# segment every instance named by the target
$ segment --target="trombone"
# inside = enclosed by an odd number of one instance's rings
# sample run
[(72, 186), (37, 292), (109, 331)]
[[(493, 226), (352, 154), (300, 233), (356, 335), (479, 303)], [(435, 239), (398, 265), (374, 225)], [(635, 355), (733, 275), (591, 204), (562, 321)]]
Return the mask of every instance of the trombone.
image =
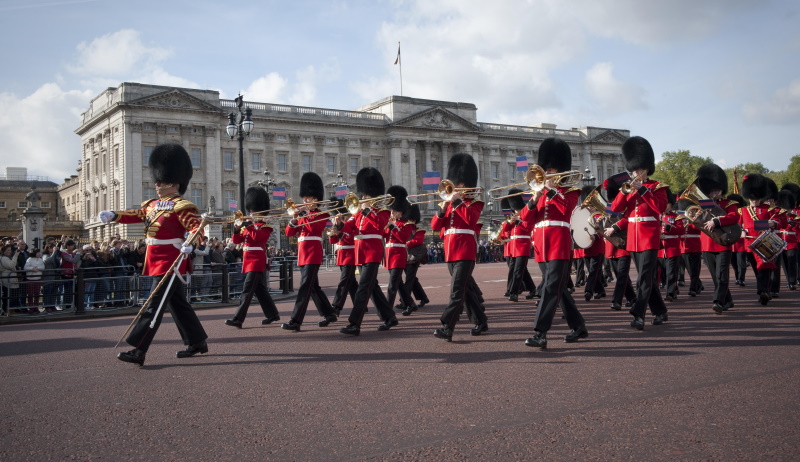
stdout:
[[(464, 188), (456, 188), (453, 182), (449, 179), (445, 179), (440, 182), (436, 192), (408, 195), (408, 202), (412, 205), (437, 202), (441, 199), (446, 202), (451, 201), (455, 193), (460, 193), (464, 195), (473, 197), (482, 193), (484, 189), (480, 187)], [(412, 198), (430, 196), (433, 195), (437, 195), (441, 198), (423, 201), (413, 201)]]
[[(367, 204), (369, 207), (383, 209), (389, 208), (394, 202), (395, 198), (393, 196), (386, 194), (383, 195), (365, 199), (359, 199), (355, 193), (349, 192), (344, 199), (344, 205), (315, 212), (308, 217), (313, 219), (313, 218), (320, 214), (333, 212), (337, 210), (346, 209), (349, 214), (354, 215), (358, 212), (362, 204)], [(328, 220), (328, 217), (315, 220), (305, 223), (308, 224), (314, 223), (325, 220)], [(339, 201), (329, 201), (336, 203)]]
[(526, 183), (521, 183), (493, 189), (489, 191), (499, 190), (509, 188), (520, 185), (527, 184), (530, 189), (513, 194), (498, 197), (493, 200), (497, 200), (524, 194), (528, 194), (538, 192), (544, 189), (546, 180), (551, 180), (555, 182), (557, 187), (570, 187), (576, 185), (583, 180), (584, 174), (576, 170), (548, 174), (540, 165), (531, 165), (526, 173)]

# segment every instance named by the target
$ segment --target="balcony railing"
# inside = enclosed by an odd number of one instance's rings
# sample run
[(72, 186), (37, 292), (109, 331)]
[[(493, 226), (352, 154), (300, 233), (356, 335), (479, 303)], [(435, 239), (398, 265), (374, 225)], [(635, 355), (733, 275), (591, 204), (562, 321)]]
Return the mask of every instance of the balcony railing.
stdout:
[[(245, 102), (245, 105), (254, 111), (293, 114), (304, 116), (318, 116), (344, 118), (386, 121), (386, 116), (382, 114), (364, 112), (340, 110), (319, 108), (284, 105), (257, 103)], [(221, 107), (226, 108), (235, 108), (237, 103), (233, 100), (220, 100)]]

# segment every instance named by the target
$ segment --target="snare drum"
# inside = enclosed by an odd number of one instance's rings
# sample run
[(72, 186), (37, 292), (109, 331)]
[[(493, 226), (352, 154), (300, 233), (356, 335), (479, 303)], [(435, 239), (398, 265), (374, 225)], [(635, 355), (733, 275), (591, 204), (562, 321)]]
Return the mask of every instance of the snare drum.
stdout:
[(774, 260), (787, 248), (787, 242), (771, 230), (768, 230), (761, 233), (753, 242), (749, 247), (754, 253), (766, 263), (772, 262)]
[(582, 249), (586, 249), (590, 247), (594, 241), (596, 232), (595, 228), (590, 223), (593, 213), (585, 208), (578, 207), (573, 210), (570, 221), (571, 232), (573, 240), (576, 246)]

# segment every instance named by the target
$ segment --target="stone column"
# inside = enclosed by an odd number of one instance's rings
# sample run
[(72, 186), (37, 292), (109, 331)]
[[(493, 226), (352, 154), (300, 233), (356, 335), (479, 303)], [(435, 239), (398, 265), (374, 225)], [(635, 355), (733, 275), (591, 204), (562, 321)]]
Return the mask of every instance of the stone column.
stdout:
[(441, 144), (441, 159), (440, 163), (441, 165), (440, 169), (442, 173), (442, 179), (446, 178), (447, 173), (448, 169), (448, 163), (450, 155), (449, 152), (449, 142), (443, 141)]
[(389, 175), (384, 174), (384, 178), (390, 179), (388, 186), (391, 185), (403, 185), (402, 170), (402, 159), (401, 155), (402, 149), (402, 140), (400, 139), (393, 138), (388, 140), (389, 142), (390, 156), (391, 166)]
[(432, 158), (431, 149), (433, 145), (432, 141), (426, 140), (424, 142), (424, 157), (425, 171), (433, 171)]
[[(127, 144), (128, 148), (123, 155), (124, 159), (125, 170), (130, 173), (127, 177), (128, 180), (124, 186), (124, 192), (122, 200), (124, 201), (123, 208), (133, 207), (140, 204), (143, 200), (143, 173), (147, 160), (143, 160), (142, 143), (142, 135), (143, 125), (141, 122), (125, 123), (125, 135), (129, 140)], [(83, 185), (84, 192), (87, 189), (87, 185)]]
[[(206, 204), (195, 204), (202, 209), (206, 207), (209, 200), (212, 196), (216, 198), (222, 198), (222, 169), (220, 164), (222, 157), (220, 143), (220, 132), (216, 126), (208, 126), (204, 128), (205, 141), (203, 162), (204, 167), (203, 178), (198, 180), (206, 182), (202, 187), (203, 191), (203, 200)], [(221, 207), (215, 204), (215, 208), (214, 212), (217, 213), (221, 211)]]
[(421, 182), (421, 174), (417, 175), (417, 166), (416, 147), (417, 141), (413, 139), (407, 139), (409, 164), (408, 173), (408, 177), (404, 180), (406, 181), (405, 186), (407, 188), (409, 195), (418, 193), (418, 186)]

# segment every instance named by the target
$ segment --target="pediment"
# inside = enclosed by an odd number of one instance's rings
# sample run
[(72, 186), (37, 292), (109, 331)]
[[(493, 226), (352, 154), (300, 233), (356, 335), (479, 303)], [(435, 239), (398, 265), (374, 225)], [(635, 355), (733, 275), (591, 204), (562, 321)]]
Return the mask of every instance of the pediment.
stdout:
[(608, 130), (595, 137), (592, 141), (596, 142), (600, 142), (614, 144), (622, 144), (628, 138), (614, 130)]
[(174, 89), (132, 101), (127, 104), (143, 107), (152, 107), (164, 109), (170, 109), (190, 111), (209, 111), (220, 112), (219, 108), (178, 89)]
[(220, 185), (224, 187), (230, 188), (238, 186), (238, 182), (231, 180), (226, 180)]
[(462, 131), (474, 132), (479, 131), (479, 127), (463, 118), (447, 110), (437, 106), (420, 112), (394, 122), (389, 126), (397, 127), (419, 128), (437, 130)]

